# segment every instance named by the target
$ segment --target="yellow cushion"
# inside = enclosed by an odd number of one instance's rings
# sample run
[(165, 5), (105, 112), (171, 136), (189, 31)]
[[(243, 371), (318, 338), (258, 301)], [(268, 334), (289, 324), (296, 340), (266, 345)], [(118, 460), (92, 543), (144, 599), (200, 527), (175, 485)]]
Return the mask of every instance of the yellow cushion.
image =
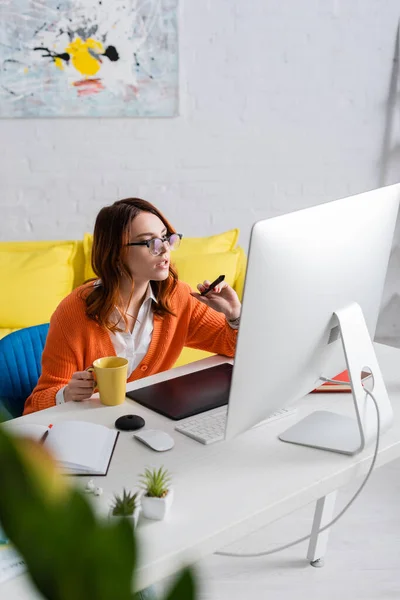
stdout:
[(187, 238), (183, 237), (179, 249), (175, 251), (175, 255), (202, 254), (218, 253), (233, 250), (236, 246), (239, 235), (239, 229), (236, 228), (219, 234), (205, 237), (189, 237)]
[(243, 249), (238, 245), (237, 250), (239, 254), (237, 267), (236, 276), (233, 286), (240, 300), (242, 301), (245, 278), (247, 266), (247, 258), (245, 253)]
[(174, 368), (194, 362), (208, 357), (213, 355), (213, 354), (205, 351), (186, 347), (184, 347), (181, 352), (176, 362), (173, 366)]
[(85, 258), (84, 279), (86, 280), (95, 277), (94, 273), (91, 266), (91, 256), (93, 240), (93, 234), (85, 233), (83, 241), (83, 249)]
[[(174, 252), (173, 257), (184, 256), (195, 254), (198, 255), (202, 254), (219, 253), (229, 251), (235, 249), (239, 234), (239, 229), (236, 228), (222, 233), (206, 237), (187, 238), (183, 237), (180, 248)], [(85, 279), (96, 277), (91, 267), (91, 255), (93, 238), (93, 234), (84, 233), (83, 247), (85, 256), (85, 268), (84, 273)]]
[(189, 284), (194, 291), (197, 291), (197, 284), (202, 282), (207, 279), (212, 281), (222, 274), (225, 274), (225, 280), (229, 285), (233, 286), (235, 282), (240, 252), (237, 249), (226, 252), (203, 254), (181, 255), (177, 253), (171, 253), (171, 261), (175, 266), (177, 270), (179, 280), (183, 281)]
[(2, 328), (20, 328), (47, 322), (61, 300), (71, 292), (73, 288), (74, 278), (73, 261), (77, 248), (77, 242), (54, 242), (51, 247), (48, 242), (12, 242), (0, 244), (0, 285), (2, 292), (0, 296), (0, 321)]

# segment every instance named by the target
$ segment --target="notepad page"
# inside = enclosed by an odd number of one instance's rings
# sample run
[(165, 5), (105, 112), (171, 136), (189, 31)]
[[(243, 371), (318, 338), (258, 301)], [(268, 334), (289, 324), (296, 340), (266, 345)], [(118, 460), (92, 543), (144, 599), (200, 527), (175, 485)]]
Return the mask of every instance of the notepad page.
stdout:
[(52, 453), (60, 464), (69, 470), (84, 472), (95, 472), (100, 473), (106, 470), (117, 432), (104, 426), (82, 421), (64, 421), (54, 424), (49, 433), (45, 443), (46, 448)]

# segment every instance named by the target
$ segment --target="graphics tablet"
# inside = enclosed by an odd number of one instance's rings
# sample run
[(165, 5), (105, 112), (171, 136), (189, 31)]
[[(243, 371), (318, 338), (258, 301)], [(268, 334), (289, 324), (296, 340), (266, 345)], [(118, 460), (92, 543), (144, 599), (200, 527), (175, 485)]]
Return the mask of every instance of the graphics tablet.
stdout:
[(227, 362), (219, 365), (184, 375), (139, 389), (127, 392), (126, 396), (164, 416), (174, 420), (178, 420), (228, 404), (233, 366)]

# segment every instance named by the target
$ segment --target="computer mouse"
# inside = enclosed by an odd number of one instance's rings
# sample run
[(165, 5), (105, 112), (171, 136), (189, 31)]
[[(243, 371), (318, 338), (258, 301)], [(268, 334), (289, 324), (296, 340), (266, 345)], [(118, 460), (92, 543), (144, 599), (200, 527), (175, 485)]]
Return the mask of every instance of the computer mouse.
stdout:
[(160, 430), (150, 429), (146, 429), (142, 431), (134, 434), (134, 438), (146, 445), (152, 449), (159, 452), (170, 450), (174, 445), (174, 440), (169, 434), (165, 432)]
[(145, 421), (142, 417), (138, 415), (128, 414), (129, 415), (124, 415), (118, 418), (115, 422), (115, 427), (120, 430), (125, 431), (131, 431), (136, 430), (141, 428), (145, 425)]

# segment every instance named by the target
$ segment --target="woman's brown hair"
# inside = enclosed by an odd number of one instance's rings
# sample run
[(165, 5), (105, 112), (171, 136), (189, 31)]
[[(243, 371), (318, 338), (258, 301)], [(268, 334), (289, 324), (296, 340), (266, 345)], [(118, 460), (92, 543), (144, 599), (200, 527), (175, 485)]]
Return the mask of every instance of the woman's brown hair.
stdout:
[[(129, 241), (129, 228), (132, 221), (140, 212), (149, 212), (157, 216), (163, 223), (167, 229), (167, 236), (176, 233), (164, 216), (150, 203), (138, 198), (128, 198), (114, 202), (114, 203), (101, 209), (97, 216), (94, 229), (91, 262), (93, 271), (101, 281), (101, 285), (91, 287), (89, 293), (84, 293), (87, 316), (111, 331), (122, 331), (111, 319), (112, 314), (116, 306), (120, 304), (119, 288), (122, 278), (127, 277), (131, 280), (133, 292), (134, 283), (133, 279), (125, 264), (125, 257), (129, 249), (126, 245)], [(170, 297), (177, 284), (177, 273), (170, 263), (169, 270), (169, 277), (165, 280), (152, 282), (152, 289), (157, 301), (153, 311), (158, 315), (174, 314), (170, 307)], [(122, 317), (127, 327), (127, 318), (121, 310)]]

